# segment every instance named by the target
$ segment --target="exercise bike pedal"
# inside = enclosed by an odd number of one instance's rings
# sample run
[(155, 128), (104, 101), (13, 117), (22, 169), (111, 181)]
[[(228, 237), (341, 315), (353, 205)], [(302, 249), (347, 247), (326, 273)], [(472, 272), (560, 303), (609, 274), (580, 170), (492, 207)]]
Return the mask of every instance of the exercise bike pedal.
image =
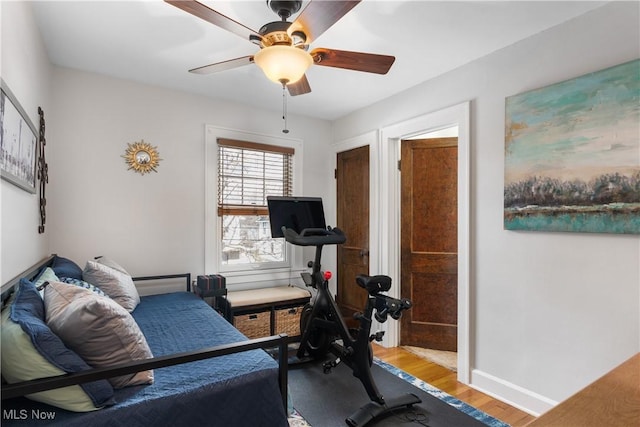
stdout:
[(324, 363), (323, 364), (323, 373), (325, 374), (329, 374), (333, 368), (339, 365), (342, 359), (338, 358), (335, 360), (328, 361)]
[(373, 334), (369, 337), (369, 341), (372, 341), (381, 342), (385, 333), (385, 331), (378, 331), (374, 334)]

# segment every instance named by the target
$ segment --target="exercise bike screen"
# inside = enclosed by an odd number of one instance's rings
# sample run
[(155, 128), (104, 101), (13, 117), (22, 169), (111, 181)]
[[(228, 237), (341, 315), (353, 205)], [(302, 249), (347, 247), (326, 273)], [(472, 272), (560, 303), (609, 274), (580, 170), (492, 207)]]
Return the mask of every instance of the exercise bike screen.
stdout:
[(282, 226), (292, 229), (298, 233), (305, 229), (314, 228), (326, 229), (322, 199), (318, 197), (283, 197), (269, 196), (267, 200), (271, 229), (272, 238), (279, 238), (284, 237), (282, 230)]

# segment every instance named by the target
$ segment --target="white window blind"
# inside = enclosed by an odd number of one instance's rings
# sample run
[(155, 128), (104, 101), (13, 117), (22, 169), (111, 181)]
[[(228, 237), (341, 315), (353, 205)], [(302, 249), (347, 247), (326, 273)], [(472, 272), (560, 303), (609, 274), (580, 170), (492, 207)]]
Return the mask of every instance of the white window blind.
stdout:
[(295, 150), (291, 148), (220, 138), (218, 142), (218, 215), (221, 219), (222, 228), (221, 233), (221, 261), (223, 265), (240, 264), (256, 264), (281, 263), (286, 261), (286, 253), (284, 239), (271, 239), (267, 205), (267, 196), (290, 196), (292, 192), (292, 160)]

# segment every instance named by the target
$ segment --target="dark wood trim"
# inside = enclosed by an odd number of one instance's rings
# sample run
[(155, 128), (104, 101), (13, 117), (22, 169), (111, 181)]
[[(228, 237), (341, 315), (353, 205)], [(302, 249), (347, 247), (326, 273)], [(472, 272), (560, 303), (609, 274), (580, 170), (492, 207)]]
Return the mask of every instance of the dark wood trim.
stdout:
[(266, 144), (244, 141), (222, 138), (217, 138), (218, 145), (237, 148), (250, 149), (255, 150), (272, 152), (286, 154), (291, 155), (295, 154), (295, 148), (274, 145)]
[(259, 215), (269, 215), (268, 208), (267, 206), (242, 206), (224, 205), (218, 207), (218, 216), (222, 217), (226, 215), (244, 215), (248, 216)]

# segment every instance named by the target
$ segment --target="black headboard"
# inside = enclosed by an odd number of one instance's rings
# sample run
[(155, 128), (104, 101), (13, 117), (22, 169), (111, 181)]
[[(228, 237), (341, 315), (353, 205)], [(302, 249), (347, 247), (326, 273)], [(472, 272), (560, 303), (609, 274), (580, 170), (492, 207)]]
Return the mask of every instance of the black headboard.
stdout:
[(53, 254), (43, 259), (4, 284), (2, 286), (1, 300), (2, 304), (2, 308), (4, 308), (6, 302), (14, 291), (15, 287), (19, 282), (21, 278), (33, 279), (43, 268), (51, 265), (56, 254)]

